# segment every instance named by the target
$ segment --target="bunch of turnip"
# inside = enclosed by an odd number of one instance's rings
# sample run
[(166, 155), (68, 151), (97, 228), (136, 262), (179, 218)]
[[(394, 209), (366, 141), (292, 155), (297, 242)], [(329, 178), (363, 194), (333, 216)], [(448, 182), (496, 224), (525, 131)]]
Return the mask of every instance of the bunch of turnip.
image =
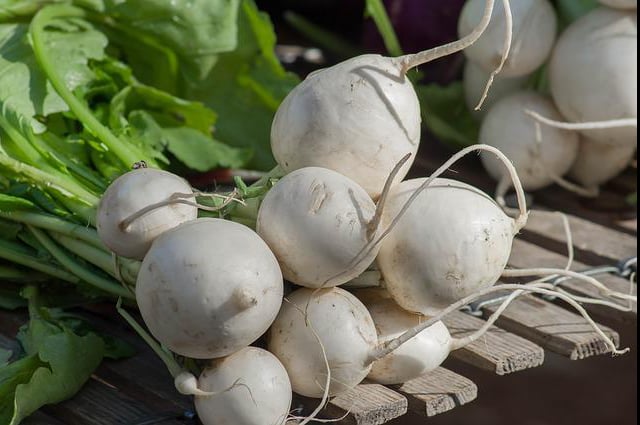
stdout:
[[(177, 391), (194, 396), (196, 408), (204, 424), (281, 425), (290, 417), (291, 391), (310, 397), (327, 398), (353, 388), (367, 376), (382, 383), (402, 383), (438, 366), (452, 350), (462, 347), (482, 335), (513, 298), (524, 292), (556, 294), (591, 319), (572, 297), (544, 283), (494, 285), (504, 272), (513, 239), (528, 220), (524, 192), (515, 167), (501, 151), (489, 145), (475, 145), (457, 153), (428, 178), (403, 180), (419, 146), (420, 114), (417, 98), (406, 74), (409, 68), (470, 46), (480, 37), (491, 19), (494, 0), (486, 0), (482, 16), (461, 40), (433, 50), (395, 58), (366, 54), (309, 75), (281, 104), (274, 119), (271, 136), (274, 154), (284, 175), (247, 203), (238, 192), (218, 196), (219, 218), (202, 217), (201, 193), (193, 190), (184, 180), (167, 172), (143, 168), (129, 172), (116, 180), (103, 196), (98, 213), (98, 234), (115, 255), (142, 260), (134, 288), (136, 301), (148, 332), (131, 322), (162, 357), (173, 374)], [(519, 205), (516, 217), (509, 217), (493, 199), (470, 184), (438, 177), (461, 157), (477, 150), (496, 156), (517, 193)], [(452, 339), (440, 318), (479, 297), (505, 288), (514, 292), (483, 328), (463, 340)], [(340, 287), (361, 274), (376, 262), (386, 286), (386, 292), (352, 293)], [(512, 70), (521, 60), (505, 61), (506, 51), (495, 67)], [(591, 321), (613, 352), (619, 352), (611, 340)], [(300, 422), (308, 423), (325, 404), (321, 403), (314, 413)], [(293, 286), (284, 298), (284, 278)], [(193, 364), (204, 364), (198, 378)], [(628, 299), (621, 294), (603, 294)]]
[[(556, 38), (556, 18), (554, 9), (548, 0), (523, 0), (512, 7), (514, 37), (509, 58), (482, 110), (472, 112), (482, 120), (479, 141), (497, 147), (513, 161), (526, 190), (533, 191), (556, 183), (583, 196), (596, 196), (599, 186), (623, 171), (633, 159), (637, 144), (636, 126), (637, 120), (637, 22), (636, 1), (614, 0), (601, 1), (603, 5), (573, 22)], [(467, 106), (473, 111), (482, 89), (482, 82), (501, 53), (501, 44), (496, 39), (503, 30), (504, 19), (491, 24), (479, 42), (465, 51), (467, 60), (463, 77)], [(510, 186), (504, 168), (491, 157), (483, 155), (482, 163), (491, 176), (498, 182), (497, 198), (501, 199)], [(459, 19), (459, 30), (463, 31), (476, 20), (481, 1), (468, 0)], [(550, 91), (534, 90), (532, 73), (544, 71)]]

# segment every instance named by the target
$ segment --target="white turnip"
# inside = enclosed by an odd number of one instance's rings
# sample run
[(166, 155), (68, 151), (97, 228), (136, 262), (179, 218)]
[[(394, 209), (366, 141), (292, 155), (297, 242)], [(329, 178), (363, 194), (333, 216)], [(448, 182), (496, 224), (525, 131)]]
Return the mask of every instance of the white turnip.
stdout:
[[(508, 260), (514, 235), (518, 232), (519, 226), (487, 195), (473, 186), (454, 180), (437, 178), (420, 193), (382, 242), (377, 261), (388, 290), (398, 304), (406, 310), (431, 315), (453, 302), (482, 288), (493, 285), (499, 278)], [(414, 179), (403, 182), (392, 189), (382, 221), (386, 226), (392, 221), (414, 193), (425, 183), (426, 179)]]
[[(560, 37), (551, 57), (549, 68), (549, 77), (551, 93), (559, 110), (568, 121), (577, 123), (627, 119), (637, 119), (637, 11), (623, 11), (601, 7), (580, 18), (568, 27)], [(599, 130), (583, 130), (583, 134), (595, 142), (625, 144), (637, 144), (637, 128), (628, 127), (610, 128)]]
[(283, 280), (276, 258), (259, 236), (249, 228), (234, 222), (211, 218), (201, 218), (181, 225), (165, 233), (156, 239), (143, 261), (136, 283), (136, 299), (143, 318), (152, 335), (172, 351), (184, 356), (201, 359), (221, 357), (232, 353), (252, 343), (266, 331), (276, 316), (282, 302), (283, 290)]
[[(459, 41), (417, 54), (391, 58), (369, 54), (352, 58), (329, 68), (313, 72), (288, 94), (277, 110), (271, 129), (271, 147), (276, 160), (286, 173), (303, 167), (316, 166), (333, 169), (357, 182), (374, 198), (378, 196), (388, 175), (403, 156), (417, 153), (420, 136), (420, 108), (417, 95), (406, 74), (408, 70), (421, 64), (463, 49), (472, 44), (485, 29), (490, 17), (494, 1), (486, 0), (483, 18), (475, 29)], [(411, 160), (401, 168), (400, 177), (405, 177), (411, 164)]]
[(213, 360), (200, 375), (197, 381), (197, 392), (192, 393), (195, 397), (195, 405), (198, 416), (204, 425), (284, 425), (288, 416), (292, 398), (291, 384), (285, 368), (275, 356), (266, 350), (254, 347), (246, 347), (224, 358)]
[(267, 194), (261, 204), (258, 214), (256, 230), (269, 246), (279, 261), (284, 277), (288, 280), (299, 285), (312, 288), (334, 286), (344, 283), (360, 274), (373, 262), (377, 251), (372, 252), (352, 268), (349, 263), (367, 243), (375, 230), (370, 228), (375, 215), (376, 206), (364, 189), (348, 178), (332, 170), (318, 167), (306, 167), (292, 172), (280, 180)]
[[(532, 73), (545, 62), (551, 51), (555, 40), (557, 28), (557, 20), (553, 6), (548, 0), (519, 0), (512, 3), (513, 34), (512, 47), (502, 71), (503, 77), (515, 77), (524, 76)], [(464, 50), (465, 56), (489, 73), (501, 62), (504, 52), (503, 42), (507, 23), (503, 10), (495, 8), (490, 23), (483, 35), (475, 43)], [(461, 13), (458, 23), (458, 34), (466, 34), (479, 22), (483, 13), (483, 0), (468, 0)]]
[(128, 172), (114, 180), (101, 197), (97, 213), (97, 231), (102, 242), (117, 255), (140, 260), (144, 257), (154, 239), (164, 232), (184, 222), (196, 219), (198, 212), (197, 206), (180, 202), (173, 202), (147, 210), (146, 209), (159, 203), (165, 203), (178, 193), (190, 198), (193, 194), (192, 189), (185, 179), (166, 171), (149, 168), (140, 168)]
[[(575, 132), (538, 124), (526, 111), (534, 111), (546, 116), (558, 119), (562, 118), (551, 99), (532, 91), (525, 91), (513, 94), (497, 102), (487, 114), (481, 126), (479, 137), (481, 143), (494, 146), (506, 155), (513, 163), (524, 188), (531, 191), (539, 189), (549, 185), (568, 172), (577, 155), (579, 137)], [(494, 156), (482, 153), (483, 166), (492, 177), (504, 186), (508, 180), (506, 169)]]
[(366, 377), (371, 366), (366, 364), (370, 354), (377, 346), (377, 335), (371, 316), (363, 304), (353, 295), (337, 286), (333, 288), (317, 290), (302, 288), (295, 291), (289, 295), (268, 334), (268, 349), (283, 363), (290, 377), (293, 391), (304, 396), (321, 398), (326, 388), (327, 372), (323, 350), (326, 354), (331, 376), (328, 395), (333, 396), (354, 387)]
[(629, 165), (633, 158), (636, 150), (636, 146), (631, 144), (619, 144), (611, 145), (594, 142), (585, 137), (581, 137), (578, 154), (574, 163), (568, 174), (568, 176), (582, 185), (589, 187), (599, 186), (619, 174)]

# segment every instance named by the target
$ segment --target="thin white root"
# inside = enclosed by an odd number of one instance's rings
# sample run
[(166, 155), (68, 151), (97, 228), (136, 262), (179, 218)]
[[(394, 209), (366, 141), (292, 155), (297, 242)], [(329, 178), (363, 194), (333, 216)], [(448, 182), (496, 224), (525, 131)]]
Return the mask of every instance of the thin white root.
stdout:
[(222, 394), (240, 386), (247, 388), (255, 405), (256, 403), (252, 396), (250, 388), (246, 384), (240, 383), (241, 379), (237, 379), (228, 387), (220, 391), (212, 392), (204, 391), (198, 388), (198, 380), (193, 374), (187, 371), (183, 371), (174, 378), (174, 385), (177, 391), (181, 394), (202, 397), (213, 397)]
[(566, 267), (565, 265), (565, 270), (570, 270), (574, 260), (575, 252), (574, 254), (573, 239), (572, 234), (568, 217), (565, 213), (559, 211), (555, 213), (560, 215), (565, 233), (567, 250), (567, 258), (568, 256)]
[(502, 58), (497, 68), (493, 71), (491, 73), (478, 103), (474, 109), (475, 111), (479, 111), (483, 105), (496, 76), (501, 72), (510, 54), (513, 35), (513, 19), (509, 2), (508, 0), (503, 0), (503, 7), (505, 15), (506, 32), (504, 42)]
[[(544, 170), (554, 183), (558, 184), (561, 187), (580, 196), (591, 198), (597, 197), (600, 191), (598, 187), (584, 187), (571, 182), (551, 171), (543, 160), (542, 151), (542, 133), (540, 123), (539, 121), (535, 121), (536, 147), (536, 153), (537, 159)], [(524, 111), (530, 115), (530, 110)]]
[(421, 52), (402, 56), (398, 58), (401, 68), (401, 76), (406, 75), (407, 71), (415, 67), (426, 63), (452, 54), (462, 50), (475, 43), (484, 32), (489, 24), (493, 10), (494, 4), (494, 0), (487, 0), (481, 21), (470, 34), (456, 41)]
[(382, 213), (390, 190), (394, 180), (402, 167), (411, 157), (411, 152), (402, 157), (400, 160), (394, 167), (387, 178), (380, 196), (376, 204), (376, 208), (374, 216), (368, 224), (368, 236), (370, 240), (376, 233), (382, 217)]
[[(306, 326), (311, 330), (320, 347), (327, 372), (322, 399), (318, 405), (311, 414), (302, 421), (299, 425), (305, 425), (311, 421), (316, 420), (316, 416), (324, 409), (329, 400), (329, 393), (331, 381), (331, 370), (325, 348), (319, 336), (311, 324), (308, 319), (308, 309), (310, 301), (309, 299), (304, 310), (299, 308), (296, 304), (292, 304), (304, 317)], [(287, 298), (283, 298), (285, 302), (291, 303)], [(315, 294), (317, 290), (312, 293), (312, 298)]]
[(481, 290), (464, 298), (442, 310), (438, 314), (394, 339), (382, 344), (370, 354), (368, 362), (369, 364), (387, 355), (412, 338), (450, 313), (457, 310), (483, 296), (489, 293), (506, 290), (524, 291), (554, 296), (567, 302), (581, 314), (594, 330), (603, 340), (614, 356), (626, 353), (630, 349), (618, 350), (614, 342), (602, 330), (593, 320), (585, 309), (571, 296), (556, 290), (547, 289), (548, 284), (542, 284), (530, 283), (528, 284), (501, 284)]
[(548, 276), (549, 279), (558, 275), (570, 277), (583, 281), (592, 285), (599, 289), (604, 296), (630, 301), (637, 302), (637, 296), (632, 295), (615, 291), (612, 290), (591, 276), (569, 270), (550, 268), (532, 268), (528, 269), (505, 269), (502, 274), (503, 277), (519, 277), (542, 276)]
[[(125, 231), (130, 227), (133, 222), (148, 213), (165, 206), (179, 203), (192, 206), (207, 211), (216, 212), (226, 207), (232, 202), (239, 202), (244, 205), (244, 201), (238, 198), (239, 194), (235, 188), (229, 195), (198, 192), (188, 193), (174, 193), (164, 200), (149, 205), (139, 210), (122, 220), (119, 224), (120, 229)], [(223, 199), (223, 202), (219, 205), (214, 207), (205, 205), (188, 200), (197, 196), (207, 196), (209, 197)]]
[(563, 122), (547, 118), (536, 112), (526, 108), (525, 113), (529, 115), (539, 122), (552, 127), (567, 130), (596, 130), (617, 128), (624, 127), (637, 127), (637, 118), (616, 119), (612, 120), (588, 122), (577, 123), (567, 122)]

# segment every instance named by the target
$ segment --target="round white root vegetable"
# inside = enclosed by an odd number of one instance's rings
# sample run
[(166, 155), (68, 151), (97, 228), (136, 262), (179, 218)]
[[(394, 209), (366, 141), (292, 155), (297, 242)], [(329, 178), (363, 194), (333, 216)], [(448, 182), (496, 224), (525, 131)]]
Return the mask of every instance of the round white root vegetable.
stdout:
[(523, 89), (529, 76), (513, 77), (505, 77), (501, 75), (495, 78), (491, 89), (481, 109), (476, 111), (475, 108), (484, 91), (486, 82), (491, 74), (471, 61), (466, 60), (463, 73), (463, 84), (465, 100), (467, 107), (477, 119), (482, 119), (490, 108), (498, 101), (507, 96)]
[[(447, 357), (450, 351), (452, 338), (447, 328), (442, 322), (438, 321), (386, 356), (374, 362), (368, 378), (385, 385), (400, 384), (420, 376), (438, 367)], [(379, 344), (383, 344), (401, 335), (409, 329), (413, 328), (426, 319), (424, 316), (411, 313), (399, 307), (385, 290), (378, 289), (357, 290), (355, 294), (367, 308), (375, 324)]]
[[(519, 228), (490, 197), (475, 187), (454, 180), (438, 178), (420, 193), (382, 242), (377, 261), (388, 291), (400, 306), (409, 311), (432, 315), (453, 302), (480, 289), (493, 285), (499, 278), (509, 258), (513, 238)], [(398, 213), (405, 203), (427, 179), (406, 180), (392, 189), (383, 217), (385, 227)]]
[[(551, 58), (549, 68), (549, 77), (551, 93), (558, 108), (568, 121), (579, 123), (584, 122), (595, 122), (619, 119), (637, 118), (637, 15), (635, 11), (627, 12), (602, 7), (594, 10), (576, 21), (566, 29), (559, 39)], [(622, 127), (603, 130), (583, 130), (583, 134), (597, 143), (637, 144), (637, 129), (633, 127)]]
[(612, 8), (621, 9), (626, 9), (628, 10), (633, 9), (637, 9), (637, 0), (599, 0), (600, 3), (604, 5)]
[(333, 396), (354, 387), (366, 377), (371, 367), (368, 363), (369, 355), (377, 346), (377, 335), (371, 316), (363, 304), (353, 295), (337, 286), (333, 288), (317, 290), (302, 288), (295, 291), (289, 295), (268, 334), (268, 349), (282, 362), (290, 377), (293, 391), (304, 396), (319, 398), (323, 396), (327, 379), (327, 369), (323, 353), (326, 353), (330, 371), (329, 395)]
[(619, 174), (629, 165), (632, 160), (637, 146), (630, 144), (622, 144), (610, 145), (594, 142), (587, 138), (582, 137), (580, 141), (580, 145), (577, 157), (573, 165), (568, 174), (572, 179), (587, 187), (593, 187), (601, 185)]
[[(576, 132), (556, 128), (537, 123), (526, 111), (530, 110), (555, 119), (562, 119), (550, 98), (534, 92), (527, 91), (513, 94), (497, 102), (487, 114), (481, 126), (479, 137), (480, 142), (494, 146), (504, 153), (513, 163), (524, 188), (533, 191), (549, 185), (568, 172), (577, 155), (579, 138)], [(481, 158), (485, 169), (496, 181), (502, 182), (509, 177), (503, 164), (492, 155), (483, 153)]]
[[(516, 77), (530, 74), (545, 62), (553, 47), (557, 30), (557, 18), (553, 7), (548, 0), (519, 0), (512, 3), (513, 29), (513, 36), (512, 47), (501, 74), (506, 77)], [(504, 11), (500, 8), (495, 8), (488, 28), (476, 43), (464, 50), (465, 56), (477, 64), (487, 72), (491, 72), (500, 63), (504, 52), (503, 40), (506, 29), (506, 23)], [(467, 34), (480, 21), (483, 11), (483, 0), (468, 0), (461, 13), (458, 23), (458, 34)]]
[(182, 224), (158, 237), (145, 257), (138, 275), (136, 286), (136, 300), (145, 323), (154, 337), (172, 351), (184, 356), (200, 359), (216, 358), (231, 354), (252, 343), (266, 331), (275, 318), (282, 302), (283, 290), (283, 280), (276, 258), (259, 236), (248, 227), (226, 220), (210, 218), (203, 218)]
[(227, 357), (213, 361), (201, 374), (198, 380), (198, 390), (213, 394), (209, 395), (195, 394), (195, 405), (198, 416), (204, 425), (283, 425), (287, 419), (292, 399), (291, 384), (285, 368), (275, 356), (266, 350), (254, 347), (247, 347)]
[(408, 70), (419, 65), (464, 49), (475, 41), (487, 26), (495, 0), (485, 0), (484, 15), (477, 27), (462, 39), (447, 45), (415, 54), (392, 58), (369, 54), (352, 58), (329, 68), (313, 72), (287, 95), (276, 112), (271, 130), (271, 147), (275, 158), (281, 168), (287, 173), (300, 168), (314, 166), (332, 169), (350, 178), (363, 187), (372, 198), (379, 196), (388, 174), (406, 153), (412, 153), (412, 160), (404, 164), (400, 172), (400, 178), (404, 177), (408, 171), (419, 144), (421, 119), (418, 98), (412, 85), (406, 75)]
[(371, 237), (370, 224), (377, 208), (364, 189), (351, 180), (335, 171), (318, 167), (305, 167), (286, 175), (268, 192), (260, 206), (256, 226), (256, 230), (272, 250), (279, 262), (284, 276), (287, 280), (302, 286), (314, 288), (335, 286), (346, 282), (360, 274), (374, 261), (376, 250), (352, 268), (349, 264)]
[(192, 195), (192, 189), (186, 180), (172, 173), (158, 169), (140, 168), (126, 173), (114, 180), (104, 193), (99, 204), (97, 214), (97, 232), (103, 243), (117, 255), (140, 260), (144, 257), (155, 238), (164, 232), (182, 223), (196, 219), (198, 212), (197, 206), (177, 202), (159, 206), (137, 217), (142, 210), (156, 204), (169, 201), (174, 194)]

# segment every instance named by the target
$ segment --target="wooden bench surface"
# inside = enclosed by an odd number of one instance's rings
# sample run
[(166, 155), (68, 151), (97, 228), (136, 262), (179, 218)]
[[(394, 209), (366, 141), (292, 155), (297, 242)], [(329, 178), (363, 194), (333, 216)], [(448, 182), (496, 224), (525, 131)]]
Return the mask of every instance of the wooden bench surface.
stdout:
[[(104, 425), (118, 424), (141, 425), (151, 423), (169, 425), (196, 423), (188, 417), (193, 414), (191, 399), (176, 393), (172, 380), (161, 361), (127, 327), (118, 317), (98, 311), (86, 311), (85, 315), (97, 326), (127, 340), (137, 348), (138, 354), (128, 359), (104, 362), (75, 398), (54, 406), (47, 406), (23, 422), (28, 425), (59, 425), (63, 424)], [(544, 363), (546, 350), (576, 360), (606, 353), (608, 349), (583, 319), (562, 302), (545, 300), (534, 295), (526, 295), (516, 300), (484, 337), (464, 348), (452, 353), (452, 357), (469, 365), (500, 375), (515, 373), (540, 366)], [(585, 209), (577, 198), (554, 187), (534, 194), (535, 207), (541, 210), (532, 214), (528, 225), (514, 243), (509, 265), (518, 268), (543, 267), (564, 267), (566, 260), (566, 243), (561, 221), (556, 214), (546, 211), (558, 206), (568, 212), (577, 257), (572, 269), (579, 271), (595, 266), (612, 265), (621, 259), (637, 255), (636, 218), (613, 216)], [(322, 413), (323, 418), (343, 418), (338, 424), (376, 425), (387, 423), (410, 412), (423, 417), (438, 415), (473, 401), (482, 391), (482, 382), (473, 382), (452, 370), (442, 367), (402, 385), (388, 386), (367, 382), (346, 393), (332, 399)], [(479, 318), (463, 312), (453, 313), (444, 320), (453, 336), (460, 337), (479, 329), (496, 306), (482, 307)], [(15, 332), (26, 319), (25, 312), (9, 313), (0, 311), (0, 348), (16, 349)], [(448, 176), (471, 182), (492, 194), (494, 183), (485, 176), (474, 162), (464, 161)], [(427, 175), (446, 159), (446, 152), (441, 148), (430, 146), (423, 150), (412, 171), (413, 176)], [(623, 323), (636, 323), (637, 311), (622, 312), (594, 305), (587, 308), (598, 319)], [(631, 287), (626, 279), (613, 275), (603, 275), (598, 278), (610, 288), (617, 291), (628, 291)], [(572, 279), (564, 283), (566, 289), (585, 296), (597, 296), (597, 290)], [(318, 401), (295, 397), (292, 408), (308, 414)], [(616, 343), (620, 342), (617, 332), (613, 328), (602, 326)], [(611, 187), (626, 188), (628, 183), (623, 182)]]

